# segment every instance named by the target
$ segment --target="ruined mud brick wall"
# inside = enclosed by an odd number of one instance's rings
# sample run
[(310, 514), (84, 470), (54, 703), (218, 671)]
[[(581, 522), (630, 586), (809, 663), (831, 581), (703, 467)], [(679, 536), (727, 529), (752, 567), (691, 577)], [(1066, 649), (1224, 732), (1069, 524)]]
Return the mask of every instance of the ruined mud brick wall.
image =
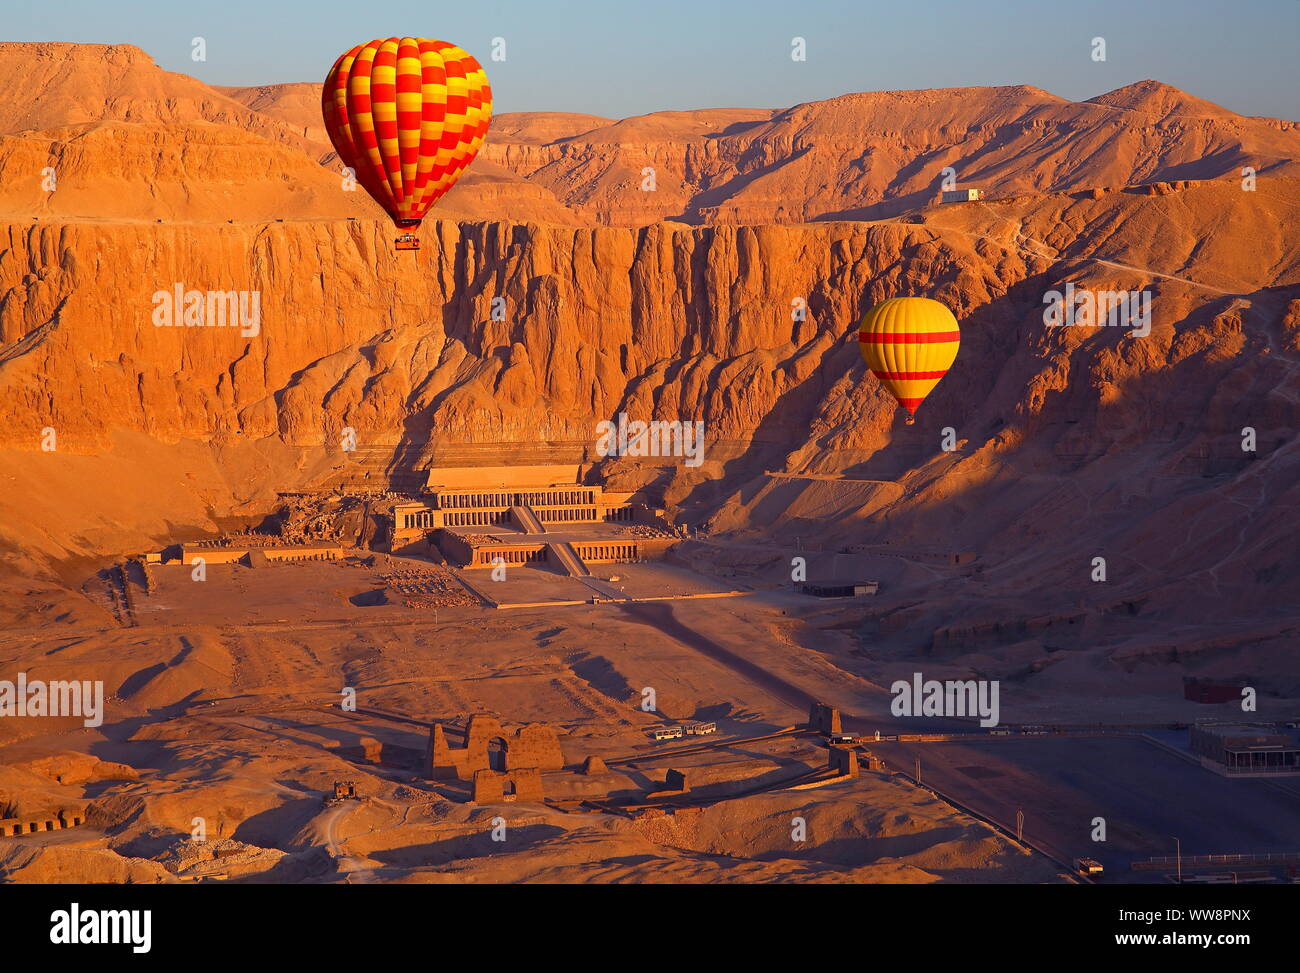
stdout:
[(827, 734), (838, 734), (842, 732), (841, 717), (838, 710), (820, 702), (816, 702), (811, 706), (808, 725), (811, 730)]
[(466, 728), (462, 778), (472, 776), (476, 770), (491, 769), (489, 751), (492, 741), (498, 739), (505, 741), (505, 732), (499, 719), (489, 714), (479, 714), (470, 715)]
[(433, 779), (473, 779), (476, 771), (489, 769), (490, 765), (488, 752), (491, 741), (496, 738), (504, 739), (504, 732), (498, 719), (488, 714), (474, 714), (470, 718), (466, 728), (464, 747), (451, 747), (446, 740), (445, 732), (440, 724), (435, 724), (430, 737), (428, 774)]
[(503, 773), (492, 770), (476, 770), (473, 776), (473, 790), (472, 801), (477, 804), (498, 803), (512, 801), (543, 802), (544, 798), (544, 788), (540, 769), (532, 768)]
[(540, 768), (515, 770), (508, 775), (512, 778), (515, 791), (514, 796), (517, 801), (523, 801), (540, 802), (544, 800), (543, 784)]
[(463, 748), (452, 749), (447, 742), (445, 732), (441, 724), (434, 724), (430, 733), (426, 769), (427, 776), (431, 779), (464, 779), (464, 764), (467, 751)]
[(856, 777), (859, 773), (859, 763), (857, 751), (832, 746), (829, 751), (828, 758), (828, 768), (840, 774)]
[(554, 728), (541, 724), (531, 724), (520, 728), (511, 740), (507, 741), (506, 758), (506, 769), (510, 771), (531, 769), (546, 770), (558, 770), (563, 768), (564, 761), (557, 733)]
[(430, 735), (427, 772), (431, 779), (473, 779), (477, 771), (490, 769), (489, 749), (493, 740), (500, 739), (503, 745), (503, 770), (510, 772), (529, 769), (558, 770), (563, 768), (564, 761), (557, 733), (554, 728), (541, 724), (524, 725), (508, 736), (497, 718), (488, 714), (473, 714), (466, 727), (466, 742), (464, 747), (450, 747), (441, 724), (435, 724)]
[(481, 769), (474, 772), (473, 777), (473, 786), (472, 801), (477, 804), (492, 803), (500, 803), (504, 801), (504, 787), (506, 775), (492, 770)]
[(14, 837), (31, 833), (60, 830), (85, 824), (85, 811), (79, 810), (62, 809), (44, 814), (0, 819), (0, 837)]

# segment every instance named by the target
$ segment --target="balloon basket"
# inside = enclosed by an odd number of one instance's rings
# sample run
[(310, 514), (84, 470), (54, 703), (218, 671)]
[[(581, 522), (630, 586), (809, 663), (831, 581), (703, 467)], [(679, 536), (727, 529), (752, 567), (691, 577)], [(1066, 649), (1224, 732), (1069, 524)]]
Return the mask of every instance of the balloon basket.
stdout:
[(915, 418), (912, 416), (907, 416), (905, 419), (905, 424), (910, 426), (915, 424)]
[(400, 251), (406, 250), (417, 251), (420, 249), (419, 239), (415, 236), (411, 234), (405, 234), (395, 239), (394, 244), (395, 250)]

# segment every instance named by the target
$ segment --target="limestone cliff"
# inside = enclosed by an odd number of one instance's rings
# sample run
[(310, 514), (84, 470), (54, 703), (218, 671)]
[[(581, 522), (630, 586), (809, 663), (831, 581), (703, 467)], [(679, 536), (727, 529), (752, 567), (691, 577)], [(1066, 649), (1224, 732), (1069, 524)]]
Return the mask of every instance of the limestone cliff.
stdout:
[[(392, 252), (388, 227), (369, 221), (234, 225), (10, 223), (0, 257), (0, 321), (5, 445), (34, 449), (33, 426), (56, 425), (67, 448), (99, 446), (110, 424), (172, 440), (279, 437), (298, 446), (332, 442), (345, 424), (371, 444), (504, 443), (557, 440), (589, 444), (594, 421), (624, 411), (648, 417), (704, 419), (712, 441), (755, 441), (772, 446), (779, 467), (788, 451), (830, 469), (867, 456), (891, 440), (894, 405), (866, 375), (852, 335), (862, 311), (887, 295), (922, 291), (948, 303), (964, 325), (959, 363), (925, 407), (921, 420), (958, 424), (977, 414), (1057, 421), (1108, 405), (1125, 383), (1170, 383), (1175, 396), (1152, 416), (1140, 394), (1113, 405), (1136, 422), (1163, 423), (1214, 393), (1213, 375), (1272, 369), (1295, 337), (1283, 333), (1284, 307), (1300, 275), (1294, 225), (1271, 220), (1270, 208), (1297, 194), (1295, 181), (1278, 180), (1256, 195), (1216, 182), (1165, 195), (1122, 193), (1047, 196), (973, 208), (928, 210), (918, 223), (692, 228), (666, 224), (636, 230), (497, 223), (428, 223), (420, 255)], [(1042, 324), (1043, 292), (1070, 279), (1081, 285), (1150, 287), (1155, 295), (1152, 334), (1138, 339), (1114, 329), (1047, 329)], [(237, 327), (156, 327), (154, 294), (184, 289), (259, 294), (259, 334), (245, 337)], [(1278, 402), (1259, 388), (1257, 409), (1279, 422)], [(1106, 442), (1115, 433), (1089, 428), (1090, 442)]]

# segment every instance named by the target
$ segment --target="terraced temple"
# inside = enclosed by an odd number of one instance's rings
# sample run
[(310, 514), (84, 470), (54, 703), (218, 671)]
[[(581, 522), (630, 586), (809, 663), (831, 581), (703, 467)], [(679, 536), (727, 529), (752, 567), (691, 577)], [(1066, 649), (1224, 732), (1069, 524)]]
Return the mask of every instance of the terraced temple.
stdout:
[(581, 466), (548, 466), (435, 468), (429, 471), (423, 499), (393, 506), (392, 553), (426, 554), (436, 547), (445, 558), (463, 567), (490, 567), (497, 563), (514, 564), (545, 562), (572, 576), (586, 575), (585, 562), (634, 562), (659, 556), (681, 536), (666, 514), (638, 493), (606, 492), (601, 485), (585, 484)]

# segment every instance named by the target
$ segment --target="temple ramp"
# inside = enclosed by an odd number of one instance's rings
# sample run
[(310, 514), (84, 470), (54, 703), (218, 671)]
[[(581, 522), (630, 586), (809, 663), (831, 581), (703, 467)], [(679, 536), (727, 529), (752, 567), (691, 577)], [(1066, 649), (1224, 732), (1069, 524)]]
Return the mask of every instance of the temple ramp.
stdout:
[(541, 534), (547, 531), (530, 506), (526, 505), (517, 505), (510, 508), (510, 514), (515, 524), (526, 534)]
[(590, 572), (585, 564), (570, 544), (561, 542), (547, 544), (548, 559), (553, 557), (555, 561), (570, 577), (583, 578), (590, 576)]

